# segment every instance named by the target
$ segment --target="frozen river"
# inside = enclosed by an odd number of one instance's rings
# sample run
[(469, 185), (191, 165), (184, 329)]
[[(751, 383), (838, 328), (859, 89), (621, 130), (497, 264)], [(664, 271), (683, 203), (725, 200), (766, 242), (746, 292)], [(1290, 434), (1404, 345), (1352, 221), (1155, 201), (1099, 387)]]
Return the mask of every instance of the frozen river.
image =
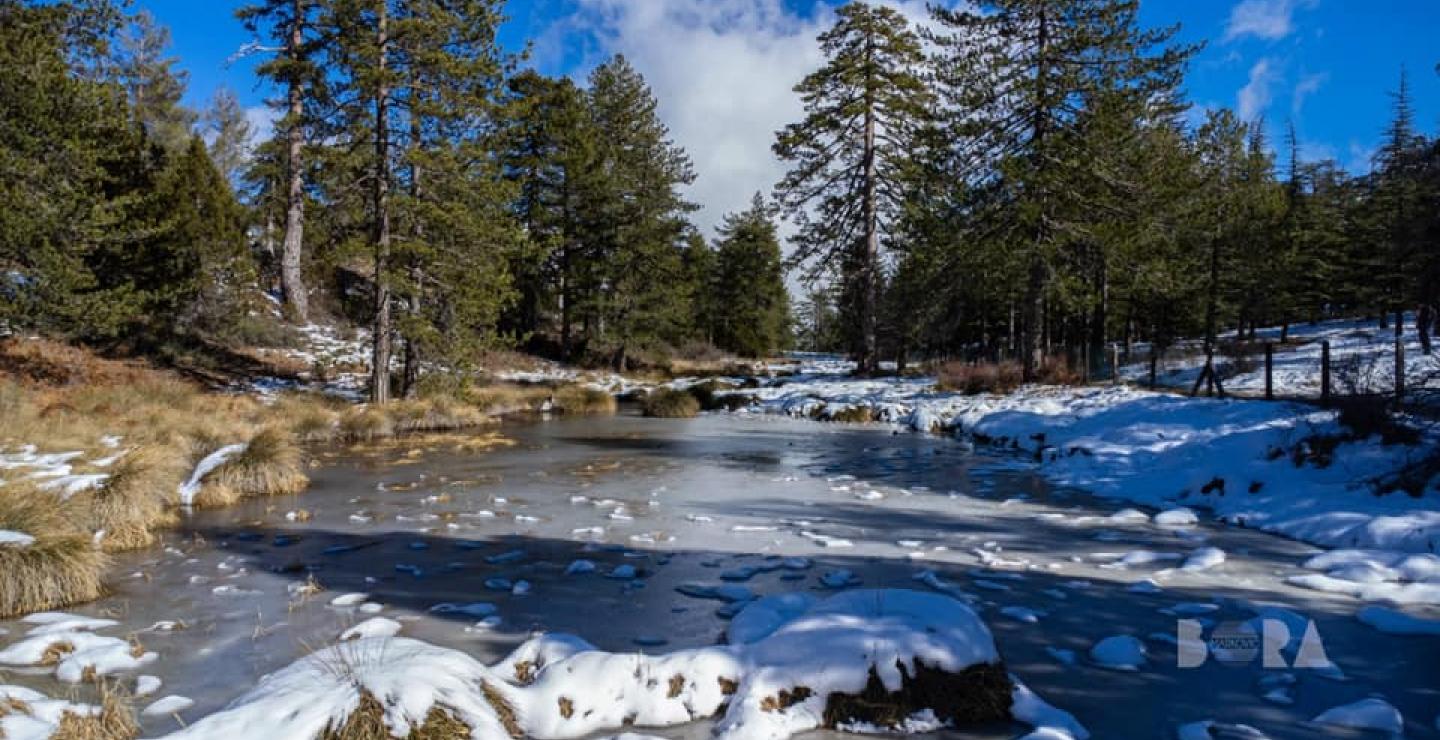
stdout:
[[(1249, 530), (1179, 522), (1166, 526), (1085, 494), (1046, 487), (1025, 460), (939, 437), (863, 427), (740, 415), (664, 421), (625, 416), (506, 423), (500, 430), (516, 444), (484, 451), (463, 436), (418, 437), (355, 450), (322, 451), (307, 494), (194, 514), (159, 547), (120, 558), (112, 569), (110, 597), (72, 611), (121, 621), (109, 634), (133, 634), (160, 658), (139, 672), (160, 678), (162, 686), (136, 706), (173, 694), (196, 702), (178, 715), (189, 722), (222, 707), (267, 674), (335, 640), (346, 628), (377, 615), (399, 621), (404, 635), (467, 651), (488, 664), (536, 631), (572, 632), (606, 650), (654, 653), (717, 642), (739, 598), (802, 590), (820, 594), (847, 587), (937, 589), (971, 600), (991, 627), (1007, 665), (1048, 701), (1071, 712), (1098, 738), (1169, 738), (1179, 725), (1206, 719), (1254, 726), (1273, 738), (1378, 737), (1306, 722), (1331, 707), (1379, 695), (1403, 712), (1408, 738), (1440, 737), (1440, 637), (1381, 634), (1354, 618), (1360, 602), (1283, 584), (1316, 548)], [(1302, 629), (1309, 618), (1332, 667), (1265, 668), (1258, 658), (1179, 667), (1174, 641), (1181, 618), (1224, 627), (1259, 615)], [(1094, 643), (1120, 634), (1136, 637), (1147, 653), (1134, 671), (1101, 667), (1089, 653)], [(73, 692), (42, 673), (0, 672), (0, 683), (20, 683), (63, 697)], [(1019, 724), (946, 733), (944, 737), (1011, 738), (1024, 733)], [(1224, 551), (1224, 562), (1204, 570), (1178, 567), (1203, 547)], [(709, 727), (700, 725), (644, 731), (665, 738), (704, 738)], [(177, 717), (143, 716), (147, 736), (178, 728)], [(22, 633), (26, 625), (1, 623), (0, 645)], [(464, 611), (435, 611), (436, 604), (484, 605)]]

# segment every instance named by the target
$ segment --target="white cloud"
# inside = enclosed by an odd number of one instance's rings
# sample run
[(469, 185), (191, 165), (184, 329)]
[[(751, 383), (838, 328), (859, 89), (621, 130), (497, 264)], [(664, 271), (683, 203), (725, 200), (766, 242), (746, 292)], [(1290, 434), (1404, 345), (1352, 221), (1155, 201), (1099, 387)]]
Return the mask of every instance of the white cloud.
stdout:
[(1290, 35), (1294, 29), (1294, 13), (1297, 8), (1310, 5), (1312, 0), (1243, 0), (1232, 8), (1227, 24), (1223, 41), (1229, 41), (1247, 36), (1252, 36), (1268, 40), (1277, 40)]
[(1263, 114), (1270, 104), (1272, 97), (1272, 86), (1279, 80), (1273, 59), (1263, 57), (1251, 67), (1247, 84), (1237, 94), (1237, 112), (1241, 120), (1250, 121)]
[(261, 105), (245, 108), (245, 117), (250, 126), (250, 139), (247, 147), (252, 148), (270, 139), (274, 134), (275, 123), (281, 118), (279, 111), (267, 105)]
[[(659, 102), (659, 112), (676, 142), (692, 156), (698, 177), (688, 195), (703, 208), (694, 216), (698, 226), (708, 231), (728, 212), (743, 210), (756, 190), (768, 194), (786, 168), (770, 153), (775, 131), (803, 117), (801, 102), (791, 89), (801, 78), (824, 62), (815, 37), (835, 20), (829, 6), (817, 1), (809, 13), (797, 13), (783, 0), (579, 0), (576, 13), (560, 22), (547, 36), (579, 32), (593, 36), (598, 41), (589, 64), (612, 53), (623, 53), (648, 81)], [(925, 18), (924, 0), (886, 0), (915, 21)], [(549, 48), (543, 39), (538, 48)]]
[(1328, 79), (1328, 74), (1318, 73), (1303, 76), (1292, 92), (1291, 112), (1293, 117), (1299, 118), (1302, 111), (1306, 98), (1317, 92)]

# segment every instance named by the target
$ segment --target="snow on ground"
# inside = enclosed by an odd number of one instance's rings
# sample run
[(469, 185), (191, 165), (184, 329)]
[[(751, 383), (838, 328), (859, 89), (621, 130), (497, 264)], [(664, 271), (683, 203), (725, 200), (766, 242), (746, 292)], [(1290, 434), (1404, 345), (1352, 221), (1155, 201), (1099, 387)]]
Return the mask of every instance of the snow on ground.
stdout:
[[(79, 473), (75, 470), (77, 466), (107, 467), (124, 455), (123, 451), (107, 457), (89, 461), (85, 460), (83, 451), (73, 451), (42, 453), (35, 445), (25, 444), (11, 451), (0, 447), (0, 486), (6, 478), (30, 480), (42, 489), (55, 491), (64, 498), (97, 486), (104, 482), (109, 476), (104, 473)], [(106, 448), (113, 448), (111, 441), (115, 438), (107, 437), (100, 441)]]
[(9, 740), (44, 740), (51, 737), (58, 729), (64, 715), (89, 716), (99, 713), (100, 708), (61, 699), (53, 699), (37, 691), (19, 686), (0, 684), (0, 707), (5, 708), (0, 713), (0, 736)]
[[(691, 649), (658, 656), (605, 653), (576, 637), (549, 634), (533, 638), (495, 666), (485, 667), (463, 652), (400, 637), (364, 637), (319, 651), (270, 676), (227, 708), (167, 737), (173, 739), (223, 737), (312, 737), (343, 722), (367, 692), (381, 701), (388, 727), (399, 736), (417, 728), (437, 704), (472, 728), (477, 737), (505, 737), (517, 729), (534, 738), (576, 738), (629, 725), (658, 727), (684, 724), (725, 710), (714, 732), (726, 740), (777, 740), (821, 726), (828, 697), (835, 693), (859, 694), (873, 674), (892, 692), (902, 688), (902, 668), (923, 661), (927, 667), (952, 672), (1000, 660), (992, 635), (976, 613), (963, 603), (939, 594), (894, 590), (856, 590), (815, 603), (810, 598), (762, 599), (737, 615), (730, 645)], [(1016, 680), (1014, 715), (1048, 737), (1082, 740), (1089, 735), (1069, 714), (1048, 705)], [(906, 724), (907, 729), (934, 729), (934, 713)]]
[[(1394, 326), (1380, 329), (1377, 320), (1338, 319), (1311, 324), (1292, 324), (1285, 344), (1279, 344), (1280, 326), (1258, 330), (1253, 355), (1244, 359), (1216, 355), (1224, 385), (1228, 392), (1255, 395), (1264, 393), (1264, 360), (1262, 342), (1276, 343), (1274, 353), (1274, 389), (1277, 394), (1288, 397), (1315, 398), (1320, 396), (1322, 341), (1330, 341), (1332, 366), (1332, 387), (1335, 392), (1348, 391), (1351, 383), (1358, 391), (1388, 393), (1394, 388)], [(1161, 386), (1190, 389), (1205, 362), (1199, 341), (1187, 341), (1170, 350), (1158, 364), (1157, 381)], [(1440, 370), (1435, 358), (1423, 354), (1415, 329), (1414, 314), (1405, 314), (1405, 372), (1408, 383), (1412, 386)], [(1147, 359), (1121, 367), (1121, 376), (1131, 382), (1149, 382), (1149, 363)], [(1234, 342), (1235, 336), (1233, 332), (1220, 336), (1221, 343)]]
[(57, 612), (45, 612), (28, 615), (21, 622), (31, 626), (26, 637), (0, 650), (0, 666), (53, 668), (54, 677), (65, 683), (75, 684), (111, 674), (132, 671), (156, 661), (159, 656), (125, 639), (96, 634), (96, 630), (117, 626), (117, 621), (106, 619), (97, 619)]
[(1040, 472), (1054, 484), (1085, 489), (1103, 497), (1132, 501), (1164, 510), (1157, 525), (1179, 527), (1193, 523), (1188, 513), (1178, 507), (1206, 510), (1227, 522), (1265, 530), (1326, 547), (1368, 548), (1413, 553), (1440, 551), (1440, 510), (1432, 493), (1418, 499), (1398, 493), (1378, 498), (1363, 484), (1363, 480), (1397, 468), (1425, 450), (1371, 440), (1341, 443), (1328, 467), (1293, 463), (1288, 453), (1314, 435), (1342, 434), (1334, 412), (1297, 404), (1239, 400), (1196, 399), (1117, 386), (1067, 387), (1026, 386), (1009, 395), (967, 395), (937, 391), (932, 378), (854, 378), (836, 374), (805, 374), (773, 386), (741, 392), (753, 395), (757, 402), (740, 412), (827, 418), (856, 405), (871, 408), (879, 420), (921, 431), (949, 431), (973, 440), (1011, 447), (1040, 461)]

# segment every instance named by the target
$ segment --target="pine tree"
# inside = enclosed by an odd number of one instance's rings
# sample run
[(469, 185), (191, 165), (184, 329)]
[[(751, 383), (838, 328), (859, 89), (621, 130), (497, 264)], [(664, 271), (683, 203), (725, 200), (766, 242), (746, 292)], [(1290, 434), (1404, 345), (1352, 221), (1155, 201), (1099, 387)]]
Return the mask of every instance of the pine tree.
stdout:
[(567, 78), (551, 79), (526, 70), (510, 79), (511, 106), (503, 159), (507, 176), (518, 189), (515, 213), (527, 235), (528, 246), (512, 267), (520, 297), (507, 323), (520, 336), (540, 330), (543, 311), (556, 309), (561, 357), (570, 358), (586, 243), (585, 231), (596, 189), (603, 187), (595, 130), (585, 93)]
[(1396, 337), (1404, 330), (1402, 312), (1416, 294), (1415, 267), (1426, 213), (1421, 191), (1423, 139), (1415, 130), (1413, 105), (1406, 71), (1402, 68), (1397, 89), (1392, 94), (1392, 117), (1376, 159), (1377, 168), (1367, 216), (1372, 229), (1372, 243), (1380, 247), (1372, 258), (1375, 271), (1371, 277), (1375, 288), (1374, 307), (1381, 312), (1383, 327), (1386, 312), (1394, 312)]
[(168, 152), (179, 153), (187, 146), (197, 115), (181, 104), (189, 74), (176, 68), (179, 59), (167, 55), (171, 40), (170, 30), (158, 23), (148, 11), (142, 11), (134, 17), (128, 33), (122, 38), (119, 71), (130, 98), (131, 107), (137, 120), (143, 125), (148, 136), (162, 145)]
[(1093, 179), (1103, 176), (1109, 153), (1091, 146), (1092, 138), (1080, 135), (1084, 103), (1106, 96), (1125, 96), (1136, 111), (1140, 104), (1174, 105), (1186, 60), (1195, 49), (1168, 45), (1178, 28), (1140, 30), (1137, 0), (988, 0), (975, 9), (932, 9), (938, 29), (929, 36), (941, 50), (935, 61), (938, 81), (951, 110), (953, 138), (961, 144), (957, 176), (969, 180), (996, 179), (1008, 195), (992, 229), (1024, 251), (1026, 274), (1022, 309), (1025, 377), (1033, 379), (1045, 353), (1046, 300), (1062, 245), (1085, 237), (1075, 218), (1092, 211), (1082, 199), (1094, 192)]
[(144, 234), (131, 217), (146, 180), (126, 176), (130, 170), (142, 169), (140, 139), (132, 126), (123, 90), (107, 81), (108, 75), (94, 74), (93, 61), (108, 57), (107, 43), (118, 22), (118, 14), (88, 12), (95, 8), (65, 3), (38, 5), (17, 0), (0, 0), (0, 99), (0, 323), (81, 336), (115, 336), (143, 310), (136, 287), (121, 274), (106, 274), (97, 262), (103, 255), (129, 251)]
[(715, 298), (713, 307), (714, 342), (719, 348), (748, 357), (765, 357), (782, 348), (785, 343), (789, 319), (788, 293), (784, 281), (781, 250), (775, 226), (762, 196), (757, 192), (748, 211), (727, 216), (720, 228), (715, 260)]
[(211, 159), (227, 181), (234, 183), (240, 182), (249, 164), (254, 128), (233, 92), (222, 87), (215, 94), (204, 115), (206, 131)]
[[(239, 9), (236, 14), (252, 34), (264, 34), (276, 46), (266, 47), (258, 40), (248, 48), (274, 54), (256, 68), (256, 74), (284, 88), (284, 99), (271, 104), (283, 112), (276, 124), (276, 136), (284, 141), (282, 155), (268, 154), (272, 166), (259, 172), (270, 204), (284, 203), (284, 226), (280, 273), (283, 302), (292, 318), (304, 322), (308, 320), (309, 306), (302, 270), (304, 242), (305, 186), (305, 150), (308, 126), (312, 123), (309, 110), (324, 99), (324, 77), (317, 57), (330, 39), (320, 33), (318, 17), (322, 8), (322, 0), (265, 0)], [(267, 234), (273, 225), (267, 220)]]
[(612, 365), (618, 370), (626, 369), (631, 349), (655, 346), (681, 338), (688, 309), (683, 299), (681, 249), (690, 227), (685, 218), (695, 207), (684, 199), (679, 190), (695, 180), (691, 162), (682, 149), (674, 145), (657, 112), (657, 102), (643, 78), (623, 56), (616, 56), (596, 68), (590, 75), (588, 97), (596, 135), (599, 170), (606, 174), (602, 185), (594, 191), (587, 236), (595, 251), (588, 257), (601, 272), (591, 286), (595, 300), (589, 334), (610, 344)]
[(794, 88), (804, 103), (806, 118), (778, 132), (773, 152), (793, 167), (777, 187), (778, 201), (798, 228), (796, 261), (812, 263), (811, 280), (828, 271), (839, 275), (847, 323), (852, 329), (850, 348), (860, 374), (878, 370), (877, 329), (881, 242), (890, 234), (898, 218), (903, 192), (899, 181), (915, 137), (926, 121), (930, 97), (920, 75), (924, 57), (919, 39), (902, 15), (891, 9), (853, 1), (837, 10), (837, 23), (818, 38), (827, 63), (804, 79)]

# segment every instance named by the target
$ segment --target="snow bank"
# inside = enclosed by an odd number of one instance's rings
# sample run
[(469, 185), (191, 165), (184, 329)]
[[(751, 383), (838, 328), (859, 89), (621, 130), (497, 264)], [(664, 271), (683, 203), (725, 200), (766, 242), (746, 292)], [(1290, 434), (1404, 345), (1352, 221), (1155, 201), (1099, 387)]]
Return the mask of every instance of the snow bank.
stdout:
[(1191, 524), (1187, 510), (1203, 509), (1228, 522), (1253, 527), (1327, 547), (1362, 547), (1415, 553), (1440, 550), (1440, 508), (1432, 492), (1419, 500), (1400, 493), (1376, 497), (1362, 481), (1400, 466), (1423, 450), (1371, 440), (1340, 444), (1329, 467), (1294, 463), (1287, 453), (1311, 436), (1343, 433), (1334, 412), (1297, 404), (1181, 397), (1118, 386), (1073, 388), (1028, 386), (1008, 395), (967, 395), (937, 391), (930, 378), (861, 379), (838, 375), (803, 375), (779, 385), (742, 392), (756, 396), (757, 403), (739, 412), (822, 418), (829, 407), (869, 407), (876, 419), (922, 431), (939, 429), (1031, 454), (1039, 463), (1039, 471), (1057, 485), (1085, 488), (1097, 495), (1144, 504), (1164, 511), (1156, 524), (1171, 527)]
[(57, 731), (64, 715), (69, 714), (84, 717), (100, 713), (99, 707), (52, 698), (33, 690), (18, 686), (0, 684), (0, 707), (5, 707), (8, 711), (0, 712), (0, 736), (9, 740), (47, 740)]
[(191, 506), (203, 485), (204, 478), (216, 469), (225, 464), (228, 460), (244, 451), (248, 445), (242, 443), (225, 446), (209, 454), (198, 462), (188, 479), (179, 485), (178, 490), (182, 506)]
[[(401, 637), (362, 637), (315, 653), (270, 676), (225, 709), (167, 737), (173, 740), (218, 737), (315, 737), (328, 727), (340, 727), (366, 696), (377, 699), (392, 734), (404, 737), (438, 707), (473, 728), (475, 737), (579, 738), (615, 728), (678, 725), (724, 712), (714, 732), (726, 740), (778, 740), (824, 725), (827, 703), (836, 694), (858, 694), (877, 680), (885, 691), (898, 691), (924, 669), (957, 673), (980, 666), (1000, 668), (992, 634), (972, 609), (944, 595), (896, 590), (854, 591), (817, 602), (805, 594), (757, 600), (735, 618), (730, 644), (652, 656), (603, 652), (574, 636), (544, 635), (531, 639), (495, 666), (483, 666), (464, 653)], [(1088, 734), (1068, 714), (1049, 706), (1013, 678), (1013, 715), (1053, 737), (1083, 740)], [(918, 712), (902, 729), (933, 728), (941, 719)]]

